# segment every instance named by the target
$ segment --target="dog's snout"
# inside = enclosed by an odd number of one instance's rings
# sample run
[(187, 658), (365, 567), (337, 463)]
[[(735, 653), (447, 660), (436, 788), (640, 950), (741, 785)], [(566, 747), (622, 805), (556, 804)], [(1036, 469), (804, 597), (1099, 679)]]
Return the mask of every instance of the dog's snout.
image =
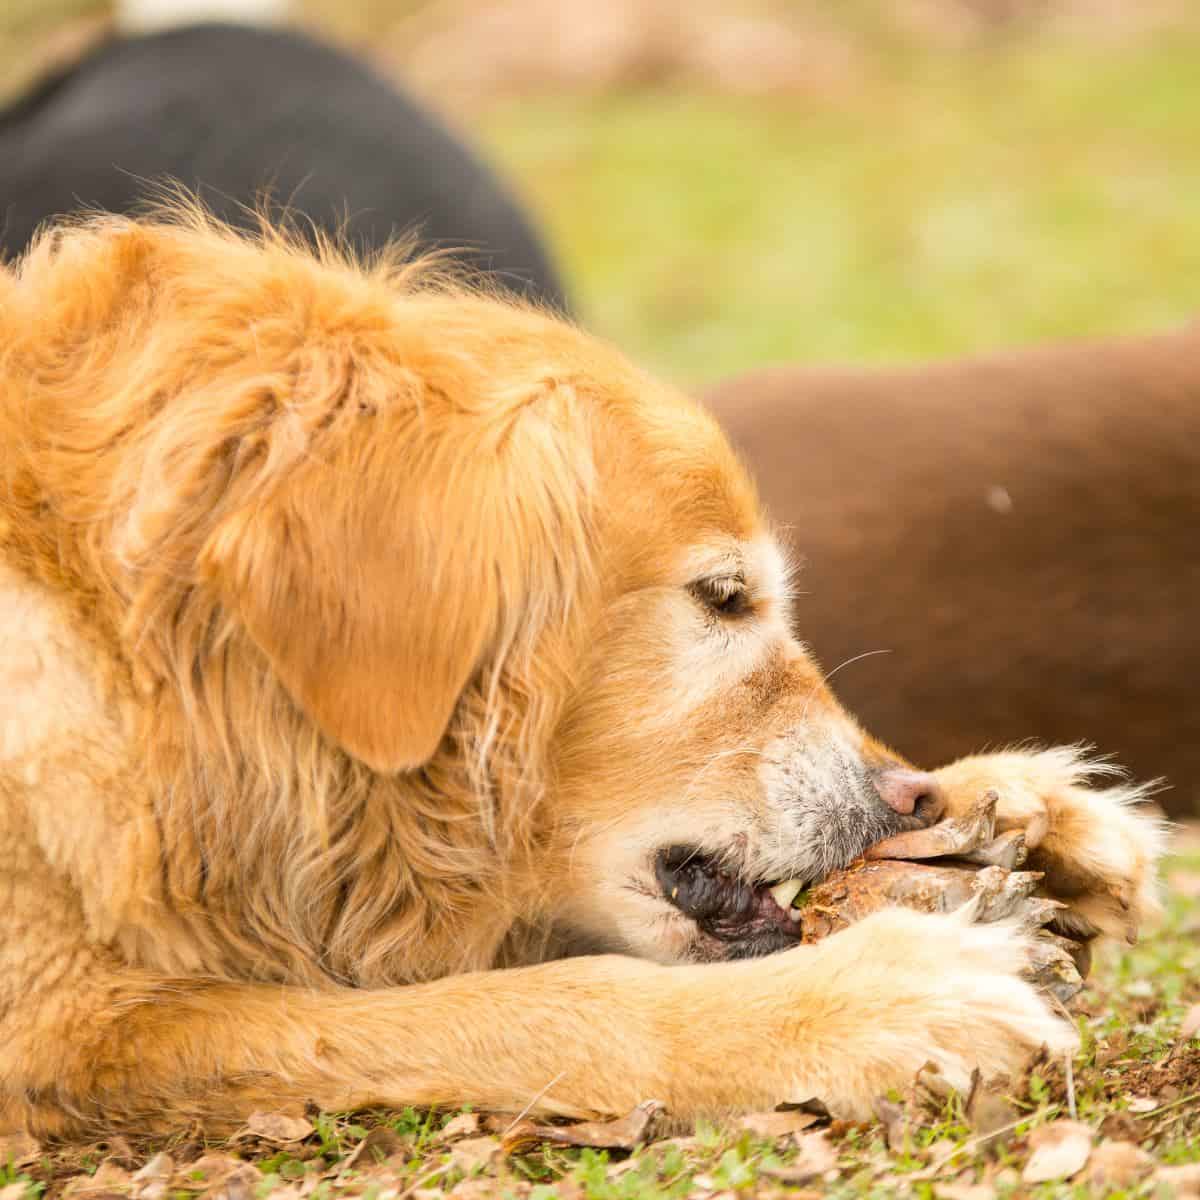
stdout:
[(941, 808), (941, 793), (936, 777), (929, 773), (902, 767), (890, 767), (875, 774), (873, 783), (881, 799), (889, 808), (902, 815), (916, 814), (928, 821), (935, 820)]

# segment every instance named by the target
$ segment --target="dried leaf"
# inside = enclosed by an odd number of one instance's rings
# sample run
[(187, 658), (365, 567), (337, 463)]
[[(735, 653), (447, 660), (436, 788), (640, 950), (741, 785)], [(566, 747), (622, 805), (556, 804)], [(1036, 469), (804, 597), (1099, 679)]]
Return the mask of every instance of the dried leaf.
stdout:
[(1093, 1133), (1091, 1127), (1075, 1121), (1060, 1120), (1034, 1130), (1028, 1137), (1032, 1152), (1022, 1173), (1022, 1181), (1027, 1184), (1070, 1178), (1086, 1166), (1092, 1149)]
[(284, 1113), (256, 1112), (251, 1113), (247, 1121), (246, 1132), (268, 1141), (279, 1144), (300, 1141), (312, 1134), (314, 1130), (312, 1124), (305, 1118)]
[(377, 1126), (369, 1131), (340, 1166), (341, 1172), (356, 1167), (369, 1167), (408, 1150), (411, 1143), (393, 1130), (385, 1126)]
[(506, 1154), (539, 1142), (549, 1142), (560, 1145), (609, 1149), (631, 1150), (646, 1141), (655, 1122), (665, 1107), (660, 1101), (649, 1100), (641, 1103), (625, 1117), (609, 1122), (585, 1122), (561, 1126), (540, 1125), (524, 1121), (513, 1127), (504, 1137), (504, 1150)]
[(1147, 1096), (1140, 1096), (1137, 1095), (1129, 1097), (1127, 1104), (1128, 1111), (1137, 1114), (1143, 1114), (1154, 1111), (1159, 1105), (1159, 1101), (1155, 1098)]
[(27, 1188), (25, 1182), (15, 1182), (0, 1188), (0, 1200), (24, 1200)]
[(479, 1116), (474, 1113), (461, 1113), (450, 1120), (443, 1128), (439, 1136), (443, 1140), (448, 1140), (456, 1138), (479, 1136), (481, 1125)]
[(450, 1149), (451, 1161), (454, 1166), (468, 1175), (487, 1166), (500, 1155), (502, 1149), (500, 1140), (492, 1135), (458, 1141)]
[(105, 1163), (101, 1164), (94, 1174), (77, 1176), (68, 1182), (62, 1192), (63, 1200), (100, 1200), (100, 1197), (110, 1195), (125, 1195), (131, 1182), (129, 1173), (115, 1164)]
[(127, 1186), (131, 1180), (130, 1173), (115, 1162), (105, 1160), (97, 1169), (91, 1177), (91, 1181), (96, 1189), (113, 1190), (120, 1190)]
[(262, 1178), (261, 1172), (250, 1163), (244, 1163), (238, 1170), (221, 1182), (203, 1193), (204, 1200), (256, 1200)]
[(883, 1097), (877, 1097), (873, 1103), (875, 1114), (884, 1128), (885, 1138), (888, 1149), (895, 1153), (903, 1151), (909, 1142), (911, 1134), (911, 1123), (904, 1107)]
[[(497, 1193), (496, 1183), (494, 1179), (480, 1178), (468, 1178), (460, 1181), (448, 1194), (451, 1200), (495, 1200)], [(561, 1183), (558, 1190), (562, 1194)]]
[(1089, 1162), (1086, 1178), (1090, 1185), (1101, 1191), (1130, 1189), (1153, 1170), (1154, 1164), (1152, 1157), (1131, 1142), (1105, 1140), (1093, 1151)]
[(1156, 1185), (1165, 1185), (1170, 1188), (1175, 1200), (1197, 1200), (1200, 1196), (1200, 1163), (1191, 1163), (1186, 1165), (1160, 1167), (1154, 1172), (1153, 1180)]
[(758, 1137), (769, 1139), (774, 1139), (799, 1133), (817, 1123), (820, 1118), (814, 1114), (801, 1111), (773, 1111), (745, 1115), (738, 1123), (740, 1128)]
[(775, 1167), (765, 1166), (761, 1167), (761, 1174), (785, 1184), (800, 1185), (824, 1176), (827, 1172), (836, 1168), (837, 1154), (825, 1130), (800, 1135), (795, 1142), (796, 1150), (786, 1163)]
[(996, 1143), (1006, 1130), (1010, 1130), (1017, 1119), (1017, 1112), (1005, 1097), (998, 1092), (986, 1086), (976, 1086), (966, 1113), (974, 1135), (981, 1149), (986, 1150)]
[(935, 1184), (935, 1194), (943, 1200), (993, 1200), (996, 1195), (995, 1188), (987, 1183), (952, 1182)]
[(249, 1165), (234, 1156), (218, 1153), (211, 1153), (203, 1156), (180, 1169), (194, 1182), (201, 1182), (208, 1188), (223, 1182), (236, 1172)]
[(172, 1157), (164, 1152), (155, 1155), (130, 1178), (131, 1195), (140, 1200), (162, 1200), (168, 1189), (175, 1167)]
[(110, 1161), (128, 1170), (136, 1169), (139, 1159), (127, 1139), (119, 1135), (114, 1135), (106, 1139), (106, 1148), (107, 1152), (105, 1162)]

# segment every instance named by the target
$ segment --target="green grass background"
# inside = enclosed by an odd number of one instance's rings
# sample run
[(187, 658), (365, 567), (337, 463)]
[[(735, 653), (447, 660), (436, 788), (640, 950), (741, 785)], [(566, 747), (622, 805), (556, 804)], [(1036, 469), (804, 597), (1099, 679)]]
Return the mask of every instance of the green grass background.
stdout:
[(693, 385), (764, 362), (813, 359), (882, 360), (942, 355), (1060, 336), (1145, 330), (1183, 320), (1200, 308), (1200, 39), (1164, 38), (1130, 45), (1032, 43), (978, 52), (918, 53), (898, 57), (847, 96), (746, 98), (666, 90), (583, 97), (525, 97), (492, 106), (474, 120), (494, 161), (507, 170), (544, 220), (586, 320), (641, 359)]

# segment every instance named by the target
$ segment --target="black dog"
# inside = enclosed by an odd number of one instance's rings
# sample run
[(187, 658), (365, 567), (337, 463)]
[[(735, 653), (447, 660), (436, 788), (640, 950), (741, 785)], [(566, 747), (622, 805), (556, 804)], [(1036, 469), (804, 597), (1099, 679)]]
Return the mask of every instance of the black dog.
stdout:
[(563, 286), (529, 221), (493, 173), (436, 118), (350, 56), (299, 34), (241, 25), (188, 26), (144, 37), (114, 37), (0, 114), (0, 247), (8, 256), (22, 251), (40, 222), (87, 207), (125, 213), (146, 199), (151, 181), (176, 180), (197, 191), (208, 207), (227, 220), (246, 223), (246, 211), (264, 192), (322, 230), (344, 230), (352, 244), (369, 249), (398, 234), (416, 233), (422, 245), (450, 248), (473, 268), (490, 273), (511, 290), (566, 309)]

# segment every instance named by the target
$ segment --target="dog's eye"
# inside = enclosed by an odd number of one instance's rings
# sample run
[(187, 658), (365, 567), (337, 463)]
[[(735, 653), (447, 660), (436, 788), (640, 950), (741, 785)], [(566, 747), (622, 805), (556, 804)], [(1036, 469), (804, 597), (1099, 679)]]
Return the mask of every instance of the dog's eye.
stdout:
[(696, 598), (710, 610), (724, 617), (733, 617), (742, 615), (750, 610), (750, 599), (743, 578), (735, 576), (699, 580), (692, 584), (689, 589)]

